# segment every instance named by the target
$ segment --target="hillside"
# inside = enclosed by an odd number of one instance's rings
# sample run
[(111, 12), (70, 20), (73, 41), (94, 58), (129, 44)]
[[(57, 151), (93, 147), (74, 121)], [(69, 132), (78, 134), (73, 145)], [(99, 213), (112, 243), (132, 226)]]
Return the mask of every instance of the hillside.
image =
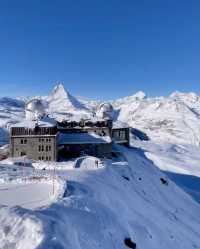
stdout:
[[(137, 243), (137, 249), (175, 249), (180, 248), (185, 249), (192, 248), (196, 249), (200, 248), (199, 240), (200, 232), (200, 206), (172, 182), (152, 164), (141, 149), (128, 149), (117, 147), (126, 157), (128, 162), (118, 161), (105, 161), (102, 168), (96, 169), (92, 168), (87, 170), (83, 168), (71, 170), (71, 168), (56, 172), (61, 178), (67, 180), (68, 189), (63, 197), (53, 204), (36, 210), (31, 207), (31, 210), (18, 207), (9, 208), (5, 207), (1, 207), (0, 225), (0, 248), (26, 249), (34, 249), (38, 248), (43, 249), (65, 249), (72, 248), (103, 249), (128, 248), (123, 241), (128, 238)], [(162, 184), (162, 179), (166, 180), (167, 184)], [(87, 164), (92, 163), (87, 160)]]
[[(113, 101), (115, 119), (127, 122), (139, 132), (146, 134), (152, 140), (148, 141), (142, 141), (131, 138), (131, 148), (116, 146), (116, 150), (124, 156), (110, 160), (104, 160), (100, 166), (96, 167), (94, 163), (96, 159), (87, 157), (80, 160), (60, 163), (33, 163), (32, 167), (26, 167), (13, 165), (13, 161), (9, 159), (0, 162), (0, 235), (0, 248), (5, 249), (70, 249), (74, 248), (83, 249), (122, 249), (129, 248), (126, 243), (131, 241), (137, 244), (137, 249), (200, 249), (199, 239), (200, 235), (200, 196), (199, 183), (200, 169), (199, 164), (200, 120), (200, 97), (193, 93), (187, 94), (176, 92), (167, 97), (149, 98), (142, 92), (135, 93), (135, 95)], [(46, 112), (60, 119), (73, 115), (87, 118), (92, 117), (100, 102), (87, 100), (83, 98), (76, 98), (66, 91), (62, 85), (57, 85), (48, 96), (39, 96), (46, 106)], [(24, 107), (28, 98), (1, 98), (0, 103), (0, 137), (1, 145), (8, 143), (8, 129), (11, 124), (18, 122), (24, 118)], [(57, 183), (58, 195), (54, 196), (55, 188), (54, 177)], [(47, 179), (41, 183), (42, 178)], [(41, 185), (42, 190), (38, 191)]]

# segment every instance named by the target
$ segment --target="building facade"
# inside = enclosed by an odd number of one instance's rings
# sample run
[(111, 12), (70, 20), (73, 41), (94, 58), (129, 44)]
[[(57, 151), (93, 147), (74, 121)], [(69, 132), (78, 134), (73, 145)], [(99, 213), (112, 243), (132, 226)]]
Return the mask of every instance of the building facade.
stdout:
[(11, 129), (10, 144), (11, 151), (10, 152), (12, 157), (16, 157), (27, 156), (27, 157), (35, 160), (50, 161), (56, 161), (57, 159), (57, 128), (55, 127), (41, 127), (36, 125), (34, 128), (20, 127), (12, 127)]
[(130, 133), (129, 128), (113, 128), (112, 131), (112, 136), (113, 142), (117, 143), (118, 144), (129, 146), (130, 141), (129, 136), (130, 136), (129, 133)]
[(10, 153), (12, 157), (20, 157), (25, 156), (33, 160), (50, 161), (57, 161), (58, 159), (74, 157), (85, 155), (90, 155), (100, 157), (111, 157), (112, 152), (113, 142), (125, 145), (129, 145), (129, 127), (118, 121), (113, 123), (112, 116), (113, 109), (110, 104), (106, 103), (99, 106), (99, 109), (94, 117), (90, 117), (90, 119), (80, 119), (73, 117), (67, 120), (63, 120), (60, 122), (48, 117), (45, 113), (45, 108), (41, 99), (33, 99), (27, 103), (25, 111), (26, 119), (22, 122), (12, 126), (10, 132)]
[(59, 154), (63, 157), (75, 157), (86, 154), (88, 155), (100, 157), (110, 157), (112, 150), (112, 140), (111, 136), (112, 126), (112, 121), (108, 120), (103, 120), (99, 121), (99, 120), (94, 121), (84, 120), (79, 121), (81, 122), (70, 121), (66, 121), (58, 123), (59, 139)]
[(127, 146), (129, 146), (130, 142), (130, 130), (129, 126), (125, 123), (120, 121), (116, 121), (113, 123), (112, 132), (112, 139), (114, 143), (115, 141), (115, 143)]

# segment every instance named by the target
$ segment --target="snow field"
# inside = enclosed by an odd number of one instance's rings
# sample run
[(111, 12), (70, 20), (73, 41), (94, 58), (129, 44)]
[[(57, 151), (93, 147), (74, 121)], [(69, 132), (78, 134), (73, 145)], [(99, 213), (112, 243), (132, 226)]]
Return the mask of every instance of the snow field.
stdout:
[(26, 208), (33, 209), (38, 208), (49, 205), (54, 202), (60, 198), (62, 198), (64, 194), (67, 190), (67, 186), (66, 182), (59, 177), (53, 174), (49, 175), (46, 174), (45, 176), (37, 175), (31, 176), (29, 175), (21, 177), (22, 176), (17, 176), (10, 178), (1, 178), (0, 185), (0, 205), (3, 205), (11, 207), (14, 206), (20, 206)]
[[(137, 243), (137, 249), (175, 249), (179, 248), (184, 249), (200, 249), (199, 239), (200, 235), (200, 207), (193, 199), (179, 188), (165, 175), (156, 168), (152, 162), (145, 156), (145, 152), (141, 149), (128, 149), (119, 146), (117, 149), (126, 156), (127, 162), (117, 162), (107, 161), (104, 170), (77, 170), (75, 169), (57, 170), (56, 173), (62, 179), (67, 181), (68, 191), (64, 193), (63, 197), (42, 209), (25, 209), (21, 207), (10, 208), (6, 207), (0, 207), (0, 228), (2, 233), (0, 236), (0, 248), (5, 248), (9, 246), (14, 249), (36, 248), (43, 249), (70, 249), (68, 248), (89, 249), (114, 249), (118, 248), (123, 249), (127, 248), (124, 243), (124, 238), (129, 238)], [(161, 178), (168, 180), (168, 185), (161, 184)], [(33, 235), (29, 232), (31, 228)], [(31, 244), (27, 247), (28, 242)]]

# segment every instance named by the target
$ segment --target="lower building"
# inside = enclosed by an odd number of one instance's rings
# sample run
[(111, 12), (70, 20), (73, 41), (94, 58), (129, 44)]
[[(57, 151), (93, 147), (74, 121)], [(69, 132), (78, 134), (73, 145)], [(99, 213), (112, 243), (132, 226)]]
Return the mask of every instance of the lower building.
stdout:
[(59, 140), (59, 155), (62, 157), (77, 157), (85, 154), (100, 157), (110, 157), (112, 150), (112, 137), (111, 139), (112, 121), (110, 120), (101, 120), (94, 118), (93, 120), (89, 120), (69, 121), (58, 122)]
[(113, 123), (112, 132), (112, 138), (113, 142), (117, 143), (118, 144), (129, 146), (130, 140), (130, 130), (129, 126), (125, 123), (118, 121), (117, 121)]
[(88, 155), (100, 157), (109, 157), (111, 156), (112, 146), (112, 141), (111, 137), (107, 135), (101, 136), (93, 132), (76, 132), (74, 133), (60, 133), (59, 136), (59, 155), (62, 157), (77, 157), (83, 155)]

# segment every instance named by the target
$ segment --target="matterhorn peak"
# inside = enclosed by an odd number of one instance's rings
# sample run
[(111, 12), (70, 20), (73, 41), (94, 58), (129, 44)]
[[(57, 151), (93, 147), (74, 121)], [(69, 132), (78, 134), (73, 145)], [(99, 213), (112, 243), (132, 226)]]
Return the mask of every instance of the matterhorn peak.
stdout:
[(82, 109), (82, 110), (87, 108), (73, 96), (67, 91), (65, 89), (64, 85), (61, 83), (60, 83), (56, 85), (51, 93), (48, 97), (47, 100), (49, 104), (49, 109), (50, 107), (51, 112), (71, 112)]
[(65, 89), (63, 84), (61, 83), (60, 83), (56, 85), (53, 90), (51, 94), (51, 96), (53, 96), (55, 98), (67, 98), (69, 94)]

